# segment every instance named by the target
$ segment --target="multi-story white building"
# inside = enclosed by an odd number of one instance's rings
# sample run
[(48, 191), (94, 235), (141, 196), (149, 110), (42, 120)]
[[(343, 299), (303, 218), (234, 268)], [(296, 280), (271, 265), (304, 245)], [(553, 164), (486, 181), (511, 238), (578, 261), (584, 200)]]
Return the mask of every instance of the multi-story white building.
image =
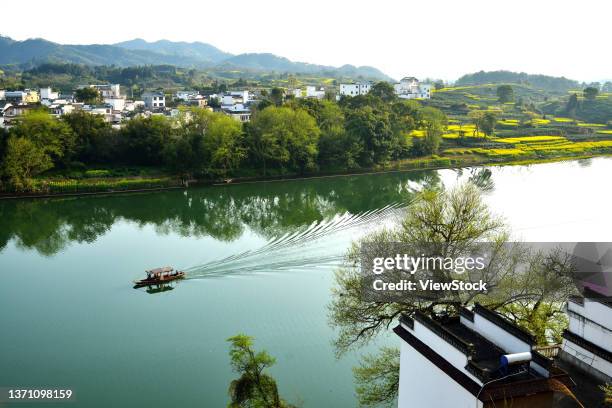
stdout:
[(59, 94), (58, 92), (54, 92), (51, 87), (43, 87), (45, 88), (40, 88), (40, 96), (41, 100), (49, 100), (51, 101), (55, 100), (59, 98)]
[(221, 109), (222, 112), (241, 122), (250, 122), (251, 113), (250, 109), (246, 106), (242, 104), (236, 104), (234, 105), (230, 105), (222, 106)]
[(307, 86), (306, 89), (306, 97), (309, 98), (314, 98), (321, 99), (325, 97), (325, 90), (322, 88), (317, 89), (317, 87), (313, 86)]
[(166, 105), (164, 92), (145, 92), (142, 96), (144, 104), (147, 109), (155, 109), (164, 108)]
[(555, 366), (552, 361), (535, 350), (533, 337), (501, 316), (477, 304), (472, 310), (463, 309), (459, 317), (433, 316), (418, 312), (412, 317), (403, 316), (394, 331), (401, 339), (398, 408), (478, 408), (499, 406), (534, 407), (550, 407), (554, 398), (559, 398), (555, 384), (560, 384), (564, 387), (572, 387), (572, 382), (567, 374)]
[(105, 97), (104, 99), (104, 103), (109, 105), (112, 107), (113, 111), (122, 111), (125, 109), (126, 103), (126, 99), (123, 97)]
[(368, 94), (371, 88), (371, 84), (367, 82), (361, 82), (363, 83), (344, 84), (340, 84), (340, 88), (339, 92), (340, 96), (352, 96), (363, 95)]
[(180, 90), (182, 91), (177, 91), (174, 96), (175, 99), (185, 101), (196, 98), (198, 96), (199, 96), (198, 92), (189, 90)]
[(394, 84), (395, 93), (401, 98), (406, 99), (429, 99), (431, 96), (431, 84), (420, 83), (417, 78), (413, 77), (403, 77), (399, 83)]
[(587, 288), (584, 297), (571, 297), (565, 308), (569, 318), (569, 328), (563, 333), (564, 338), (560, 355), (561, 359), (596, 378), (600, 383), (612, 383), (612, 302), (596, 292)]
[(117, 98), (121, 97), (120, 89), (120, 85), (118, 84), (103, 84), (99, 85), (90, 85), (90, 87), (96, 88), (99, 92), (103, 99), (104, 98)]

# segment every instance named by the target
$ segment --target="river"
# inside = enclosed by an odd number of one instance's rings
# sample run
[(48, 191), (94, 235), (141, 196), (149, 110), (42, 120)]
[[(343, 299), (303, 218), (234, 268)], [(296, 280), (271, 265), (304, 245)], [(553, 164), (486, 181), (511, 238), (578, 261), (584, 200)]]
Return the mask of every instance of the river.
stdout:
[[(516, 238), (538, 241), (612, 241), (612, 222), (609, 215), (612, 158), (595, 159), (532, 165), (380, 174), (195, 188), (152, 193), (10, 201), (0, 203), (0, 387), (61, 387), (75, 389), (74, 407), (223, 407), (228, 403), (227, 387), (234, 377), (229, 364), (227, 338), (241, 332), (255, 337), (255, 348), (265, 349), (278, 360), (270, 372), (277, 379), (283, 398), (306, 407), (356, 406), (351, 368), (367, 348), (336, 360), (331, 342), (335, 333), (326, 320), (333, 275), (352, 239), (399, 220), (413, 195), (425, 186), (448, 186), (469, 178), (480, 184), (493, 211), (506, 219)], [(152, 294), (131, 288), (131, 281), (141, 277), (145, 269), (166, 265), (186, 269), (188, 277), (165, 292)], [(381, 343), (398, 343), (392, 334), (381, 339)]]

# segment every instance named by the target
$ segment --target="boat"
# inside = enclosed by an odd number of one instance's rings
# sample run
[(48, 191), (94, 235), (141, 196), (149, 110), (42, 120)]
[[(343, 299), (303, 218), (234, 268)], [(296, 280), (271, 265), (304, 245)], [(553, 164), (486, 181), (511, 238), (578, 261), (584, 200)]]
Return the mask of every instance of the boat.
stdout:
[(185, 278), (185, 272), (175, 270), (171, 267), (167, 266), (145, 271), (147, 275), (145, 279), (134, 281), (135, 285), (134, 288), (139, 288), (147, 286), (159, 285), (165, 283)]

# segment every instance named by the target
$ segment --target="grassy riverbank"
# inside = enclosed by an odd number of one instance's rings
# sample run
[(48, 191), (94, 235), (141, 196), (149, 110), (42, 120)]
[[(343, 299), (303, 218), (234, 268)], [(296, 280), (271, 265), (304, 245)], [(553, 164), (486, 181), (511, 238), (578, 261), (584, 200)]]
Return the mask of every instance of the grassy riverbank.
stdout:
[[(300, 174), (272, 172), (265, 176), (246, 171), (236, 177), (229, 179), (197, 179), (186, 181), (172, 174), (165, 174), (158, 169), (136, 168), (126, 170), (108, 169), (89, 170), (83, 173), (71, 171), (70, 176), (54, 175), (50, 177), (39, 177), (34, 180), (32, 191), (17, 193), (0, 193), (0, 198), (27, 198), (56, 196), (124, 193), (181, 188), (192, 185), (236, 184), (241, 183), (340, 176), (418, 170), (434, 170), (478, 166), (524, 165), (583, 159), (604, 156), (612, 156), (612, 150), (593, 153), (569, 151), (565, 154), (524, 156), (518, 155), (500, 155), (490, 156), (473, 153), (451, 156), (433, 156), (424, 158), (406, 159), (393, 162), (386, 165), (369, 168), (349, 169), (325, 169), (320, 171)], [(118, 172), (121, 176), (112, 176)], [(85, 173), (91, 175), (86, 178)]]

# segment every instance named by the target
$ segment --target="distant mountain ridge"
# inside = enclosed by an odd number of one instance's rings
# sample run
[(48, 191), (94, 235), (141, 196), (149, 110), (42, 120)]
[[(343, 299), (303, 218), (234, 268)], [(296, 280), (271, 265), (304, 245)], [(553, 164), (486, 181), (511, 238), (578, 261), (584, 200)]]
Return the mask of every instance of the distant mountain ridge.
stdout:
[(104, 44), (77, 45), (61, 44), (38, 38), (18, 41), (0, 35), (0, 65), (39, 64), (46, 62), (86, 64), (84, 65), (114, 65), (122, 67), (141, 65), (161, 65), (166, 64), (184, 67), (205, 68), (222, 67), (263, 71), (273, 71), (293, 73), (322, 74), (380, 80), (391, 80), (391, 78), (376, 68), (367, 66), (357, 67), (350, 65), (337, 67), (297, 62), (269, 53), (251, 53), (235, 55), (225, 52), (209, 44), (200, 42), (176, 42), (165, 40), (149, 42), (139, 38), (110, 45)]
[(511, 83), (526, 84), (530, 85), (535, 88), (559, 92), (565, 92), (572, 89), (576, 89), (580, 87), (580, 82), (562, 77), (558, 77), (536, 74), (529, 74), (522, 72), (521, 73), (501, 70), (499, 71), (491, 71), (487, 72), (483, 71), (464, 75), (457, 80), (455, 85), (459, 86), (493, 84), (507, 84)]

